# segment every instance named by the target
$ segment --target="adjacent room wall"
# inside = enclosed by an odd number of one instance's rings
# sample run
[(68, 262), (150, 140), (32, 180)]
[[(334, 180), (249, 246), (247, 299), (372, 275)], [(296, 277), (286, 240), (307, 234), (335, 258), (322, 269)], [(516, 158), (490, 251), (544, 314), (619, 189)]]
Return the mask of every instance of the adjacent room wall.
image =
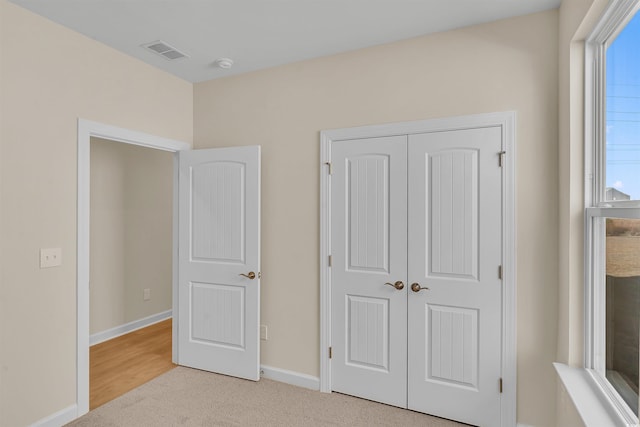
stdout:
[(120, 152), (117, 148), (120, 144), (100, 140), (95, 138), (91, 138), (90, 193), (91, 193), (90, 208), (90, 335), (124, 324), (125, 278), (125, 214), (124, 188), (125, 184), (125, 165)]
[[(94, 334), (171, 309), (172, 297), (172, 226), (173, 192), (173, 153), (93, 138), (91, 142), (91, 194), (90, 301), (90, 334)], [(143, 301), (143, 289), (151, 289), (151, 300)]]
[[(126, 175), (127, 188), (125, 194), (125, 252), (126, 256), (125, 267), (126, 288), (125, 293), (125, 322), (129, 322), (168, 310), (172, 309), (173, 223), (173, 152), (127, 145), (122, 147), (126, 154)], [(143, 291), (146, 287), (151, 290), (151, 300), (143, 301)]]
[[(0, 259), (2, 263), (0, 280), (0, 426), (25, 426), (71, 406), (76, 402), (76, 283), (77, 121), (81, 118), (188, 142), (192, 141), (193, 121), (192, 85), (5, 1), (0, 0), (0, 113), (2, 117), (0, 158)], [(62, 266), (45, 269), (39, 269), (39, 248), (62, 247)]]
[(556, 359), (558, 274), (558, 11), (550, 11), (293, 64), (194, 85), (194, 144), (196, 148), (262, 144), (262, 324), (269, 326), (269, 340), (262, 342), (262, 364), (318, 376), (319, 372), (319, 131), (327, 129), (510, 110), (517, 111), (516, 162), (517, 193), (518, 367), (518, 422), (526, 425), (545, 426), (555, 425), (556, 379), (551, 363)]

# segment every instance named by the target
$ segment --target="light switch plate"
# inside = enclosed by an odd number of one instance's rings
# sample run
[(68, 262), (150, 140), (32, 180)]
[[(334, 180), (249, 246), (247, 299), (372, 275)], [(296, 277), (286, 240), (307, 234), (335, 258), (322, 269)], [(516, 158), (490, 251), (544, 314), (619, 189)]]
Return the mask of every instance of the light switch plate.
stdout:
[(62, 262), (61, 252), (61, 248), (41, 248), (40, 251), (40, 268), (48, 268), (53, 267), (60, 266)]
[(266, 341), (268, 338), (268, 330), (266, 325), (260, 325), (260, 339)]

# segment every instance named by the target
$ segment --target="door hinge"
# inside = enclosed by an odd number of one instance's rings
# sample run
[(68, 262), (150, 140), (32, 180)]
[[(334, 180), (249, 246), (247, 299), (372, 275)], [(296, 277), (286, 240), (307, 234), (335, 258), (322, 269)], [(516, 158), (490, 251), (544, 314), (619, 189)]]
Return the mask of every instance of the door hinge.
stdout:
[(499, 392), (502, 393), (503, 393), (503, 380), (501, 377), (499, 380)]
[(332, 166), (331, 162), (325, 162), (324, 164), (328, 166), (328, 174), (331, 175), (332, 175)]
[(332, 347), (329, 347), (329, 359), (332, 359)]
[(502, 280), (503, 278), (503, 267), (501, 264), (498, 268), (498, 278)]
[(499, 162), (499, 167), (501, 167), (503, 166), (503, 162), (504, 156), (506, 153), (506, 151), (500, 151), (498, 154), (499, 159), (498, 164)]
[(328, 258), (328, 266), (331, 267), (332, 267), (332, 255), (329, 255)]

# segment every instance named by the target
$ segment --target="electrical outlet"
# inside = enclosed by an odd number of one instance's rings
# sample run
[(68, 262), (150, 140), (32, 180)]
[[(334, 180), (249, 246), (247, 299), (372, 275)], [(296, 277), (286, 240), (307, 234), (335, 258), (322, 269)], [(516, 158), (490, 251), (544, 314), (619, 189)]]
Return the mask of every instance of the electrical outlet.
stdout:
[(46, 268), (60, 266), (62, 261), (61, 256), (61, 248), (41, 248), (40, 251), (40, 268)]
[(147, 301), (151, 299), (151, 289), (149, 288), (145, 288), (143, 291), (143, 297), (144, 301)]
[(266, 325), (260, 325), (260, 339), (265, 341), (268, 340), (268, 330)]

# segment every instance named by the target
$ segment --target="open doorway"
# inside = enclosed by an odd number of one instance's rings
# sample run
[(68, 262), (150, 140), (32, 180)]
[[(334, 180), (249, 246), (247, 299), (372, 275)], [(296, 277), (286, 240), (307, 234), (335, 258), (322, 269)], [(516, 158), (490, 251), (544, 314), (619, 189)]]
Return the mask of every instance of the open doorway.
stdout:
[(171, 354), (172, 276), (173, 154), (165, 151), (92, 137), (90, 141), (90, 338), (90, 410), (95, 408), (172, 369)]
[[(191, 149), (190, 144), (101, 123), (78, 119), (78, 199), (77, 284), (77, 400), (76, 405), (78, 417), (89, 412), (89, 368), (90, 332), (90, 298), (89, 294), (90, 270), (90, 207), (91, 192), (90, 188), (91, 174), (91, 138), (100, 138), (113, 143), (120, 143), (168, 152), (173, 160), (173, 189), (177, 182), (177, 174), (175, 166), (176, 152)], [(177, 249), (175, 245), (172, 249), (172, 312), (176, 313), (177, 289), (177, 265), (176, 261)], [(177, 215), (174, 195), (172, 211), (173, 222), (171, 228), (174, 242), (177, 235)], [(177, 361), (177, 348), (175, 340), (172, 344), (172, 361)], [(172, 336), (176, 336), (177, 321), (172, 323)]]

